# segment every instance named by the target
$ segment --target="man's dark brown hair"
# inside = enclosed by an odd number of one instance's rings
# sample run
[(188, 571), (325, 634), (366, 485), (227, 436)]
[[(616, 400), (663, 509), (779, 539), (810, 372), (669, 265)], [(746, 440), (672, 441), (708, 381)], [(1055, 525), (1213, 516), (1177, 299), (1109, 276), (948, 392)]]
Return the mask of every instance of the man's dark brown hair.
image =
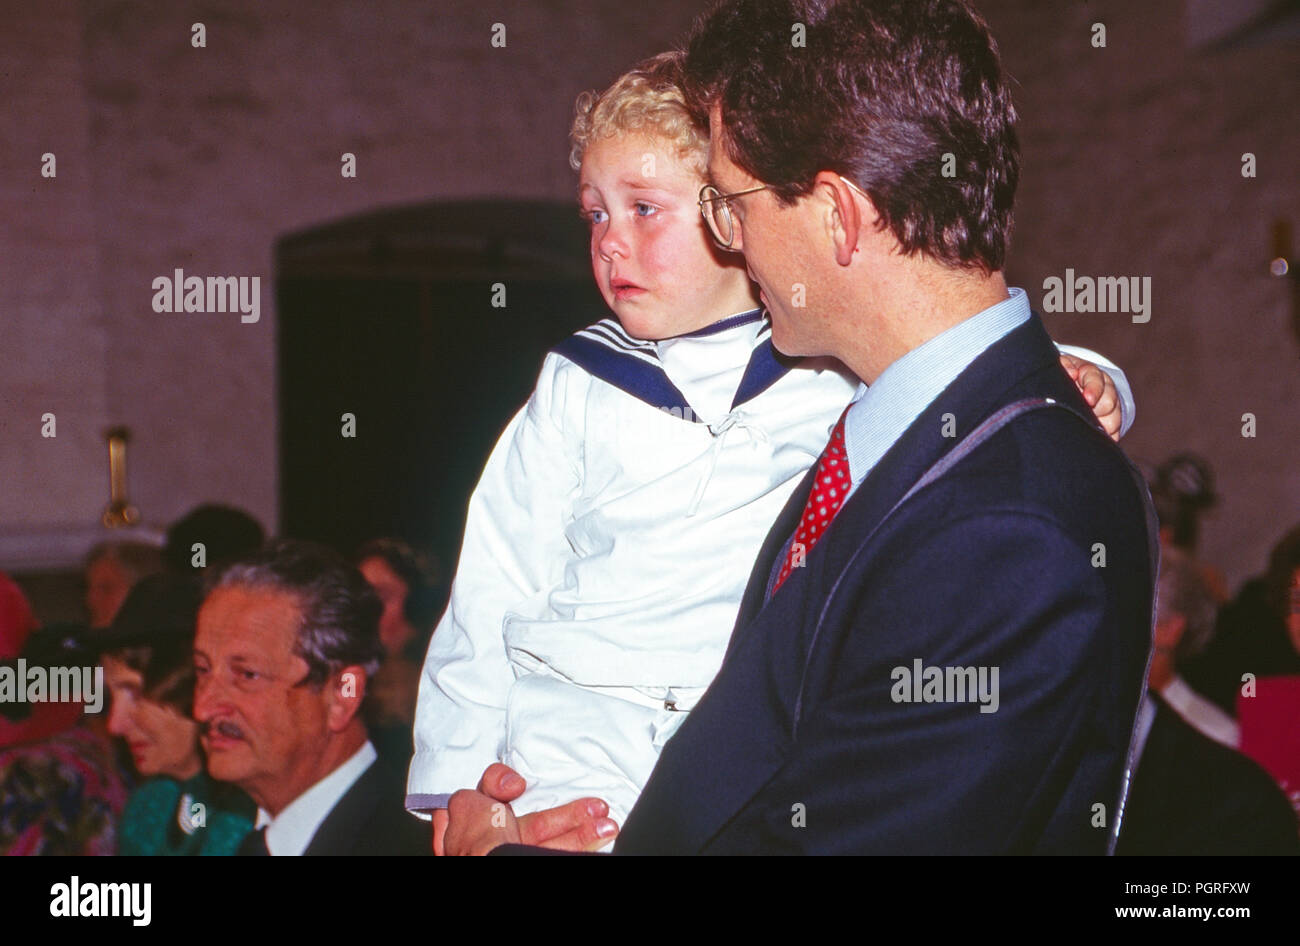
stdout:
[(993, 271), (1003, 269), (1020, 163), (1015, 114), (995, 44), (983, 20), (960, 0), (725, 0), (696, 22), (688, 43), (684, 78), (689, 106), (705, 121), (713, 103), (721, 104), (725, 152), (735, 164), (772, 189), (781, 206), (811, 192), (816, 173), (826, 170), (840, 173), (870, 195), (883, 222), (907, 254), (923, 253), (947, 265)]

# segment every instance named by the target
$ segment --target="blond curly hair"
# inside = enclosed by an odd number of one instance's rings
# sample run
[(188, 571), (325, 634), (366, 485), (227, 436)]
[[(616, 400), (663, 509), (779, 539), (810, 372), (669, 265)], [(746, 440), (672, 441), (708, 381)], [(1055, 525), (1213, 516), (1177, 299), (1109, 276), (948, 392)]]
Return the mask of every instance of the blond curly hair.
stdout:
[(621, 76), (603, 92), (588, 91), (578, 95), (570, 137), (571, 147), (569, 163), (575, 171), (580, 170), (585, 151), (597, 140), (630, 133), (638, 133), (664, 139), (675, 147), (678, 156), (704, 180), (706, 170), (708, 135), (695, 121), (687, 107), (681, 88), (682, 53), (673, 51), (659, 54), (642, 61)]

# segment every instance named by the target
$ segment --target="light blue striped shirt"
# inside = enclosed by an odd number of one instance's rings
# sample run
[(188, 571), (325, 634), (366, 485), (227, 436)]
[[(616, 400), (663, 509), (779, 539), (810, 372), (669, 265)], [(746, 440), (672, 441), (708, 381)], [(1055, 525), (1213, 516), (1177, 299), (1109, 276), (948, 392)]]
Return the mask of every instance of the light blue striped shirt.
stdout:
[(986, 349), (1030, 318), (1031, 310), (1025, 291), (1011, 287), (1008, 298), (966, 319), (907, 353), (888, 366), (872, 385), (860, 385), (845, 420), (845, 446), (850, 468), (851, 494), (920, 414)]

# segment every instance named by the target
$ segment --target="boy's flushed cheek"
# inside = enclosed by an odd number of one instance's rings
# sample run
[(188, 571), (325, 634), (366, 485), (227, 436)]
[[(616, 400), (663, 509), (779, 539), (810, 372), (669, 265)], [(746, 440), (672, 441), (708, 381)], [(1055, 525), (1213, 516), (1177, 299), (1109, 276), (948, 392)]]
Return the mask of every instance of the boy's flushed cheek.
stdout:
[(713, 259), (706, 245), (696, 239), (692, 229), (686, 226), (677, 226), (668, 232), (657, 235), (645, 252), (646, 262), (660, 280), (661, 284), (665, 283), (680, 294), (691, 295), (709, 288), (718, 278), (720, 268)]
[(639, 263), (662, 279), (671, 276), (675, 282), (687, 278), (697, 264), (688, 232), (683, 226), (657, 228), (645, 234), (639, 245)]
[(601, 260), (597, 249), (593, 242), (592, 253), (592, 275), (599, 292), (608, 306), (613, 304), (613, 296), (609, 286), (607, 274), (608, 264)]

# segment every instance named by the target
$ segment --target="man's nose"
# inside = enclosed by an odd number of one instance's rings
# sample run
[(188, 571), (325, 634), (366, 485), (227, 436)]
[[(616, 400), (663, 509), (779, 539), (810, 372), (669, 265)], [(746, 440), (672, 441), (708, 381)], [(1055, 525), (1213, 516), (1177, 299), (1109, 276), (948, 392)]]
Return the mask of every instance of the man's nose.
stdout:
[(223, 691), (211, 672), (200, 677), (195, 683), (193, 710), (193, 718), (199, 722), (208, 722), (219, 714), (223, 698)]

